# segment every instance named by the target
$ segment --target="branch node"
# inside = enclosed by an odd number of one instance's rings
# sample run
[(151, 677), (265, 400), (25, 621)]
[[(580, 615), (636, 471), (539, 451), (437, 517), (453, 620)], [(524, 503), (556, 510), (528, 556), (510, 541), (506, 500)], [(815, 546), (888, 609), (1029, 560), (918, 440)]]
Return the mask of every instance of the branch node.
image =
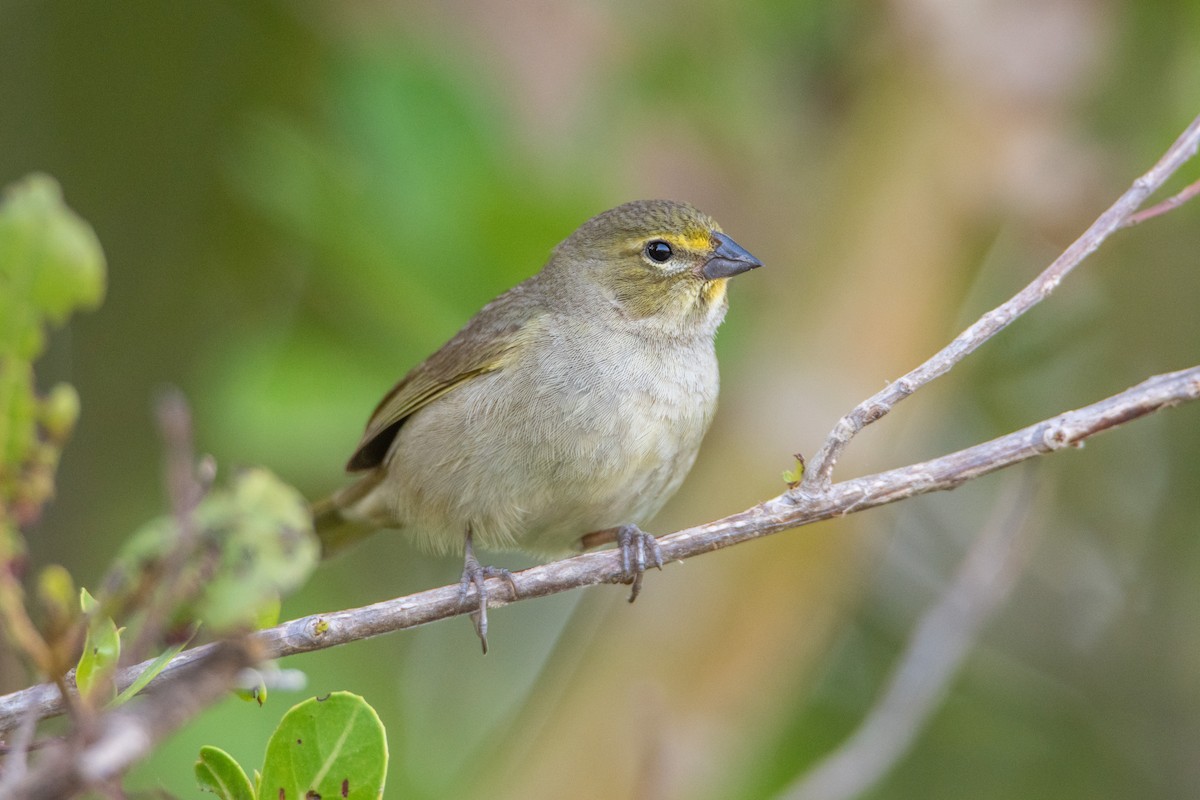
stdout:
[[(886, 404), (878, 403), (870, 406), (865, 410), (864, 417), (864, 423), (869, 424), (873, 423), (887, 414), (890, 410), (890, 406)], [(911, 394), (912, 389), (908, 388), (908, 384), (905, 382), (904, 387), (898, 389), (903, 395)]]
[(1055, 420), (1047, 423), (1037, 438), (1042, 443), (1042, 452), (1053, 452), (1072, 444), (1072, 437), (1060, 421)]

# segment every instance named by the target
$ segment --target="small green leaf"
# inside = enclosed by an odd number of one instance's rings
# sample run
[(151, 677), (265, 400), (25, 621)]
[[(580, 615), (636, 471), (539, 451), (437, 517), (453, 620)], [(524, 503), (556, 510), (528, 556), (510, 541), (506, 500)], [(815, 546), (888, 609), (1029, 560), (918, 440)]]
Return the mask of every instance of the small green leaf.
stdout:
[(245, 674), (253, 673), (256, 678), (256, 683), (253, 687), (247, 688), (243, 686), (233, 688), (234, 694), (241, 699), (250, 702), (255, 702), (261, 707), (266, 703), (268, 696), (268, 688), (261, 672), (257, 670), (245, 670)]
[(80, 588), (80, 600), (81, 610), (86, 614), (93, 614), (99, 610), (99, 604), (89, 592), (86, 588)]
[(250, 782), (241, 766), (227, 753), (219, 748), (204, 745), (200, 750), (200, 756), (195, 765), (195, 772), (201, 790), (215, 794), (222, 800), (254, 800), (254, 792)]
[(30, 360), (40, 352), (43, 340), (42, 319), (55, 323), (61, 323), (73, 309), (96, 307), (103, 298), (105, 286), (105, 266), (103, 252), (92, 228), (64, 204), (58, 184), (48, 176), (34, 174), (9, 187), (0, 203), (0, 284), (7, 286), (0, 304), (0, 352), (7, 350)]
[(40, 422), (47, 433), (55, 442), (64, 443), (69, 437), (74, 428), (80, 413), (81, 402), (78, 393), (72, 385), (59, 383), (42, 399), (39, 411)]
[(382, 797), (388, 757), (384, 728), (374, 710), (359, 696), (346, 692), (336, 692), (321, 698), (313, 698), (296, 705), (284, 716), (269, 742), (259, 789), (259, 800), (276, 800), (280, 797), (300, 799), (313, 796), (353, 800), (377, 800)]
[(129, 686), (118, 694), (111, 703), (111, 708), (121, 705), (134, 697), (159, 674), (160, 674), (170, 661), (184, 649), (190, 640), (190, 636), (187, 641), (182, 642), (169, 648), (160, 654), (151, 664), (147, 666)]
[(802, 481), (806, 466), (804, 457), (800, 454), (794, 455), (795, 465), (792, 470), (785, 470), (782, 474), (784, 482), (788, 484), (789, 488), (796, 488)]
[[(36, 417), (36, 400), (33, 389), (33, 372), (30, 364), (8, 357), (0, 350), (0, 464), (6, 468), (0, 471), (0, 502), (16, 494), (20, 486), (20, 475), (37, 442)], [(0, 321), (4, 312), (0, 308)], [(0, 287), (4, 286), (0, 276)]]
[(57, 564), (51, 564), (44, 568), (39, 575), (37, 583), (37, 595), (41, 606), (45, 613), (47, 630), (53, 634), (64, 631), (78, 615), (75, 605), (75, 588), (72, 576), (65, 568)]
[(120, 631), (111, 618), (105, 617), (92, 620), (86, 635), (83, 652), (76, 668), (76, 683), (81, 695), (98, 707), (116, 696), (113, 680), (120, 654)]

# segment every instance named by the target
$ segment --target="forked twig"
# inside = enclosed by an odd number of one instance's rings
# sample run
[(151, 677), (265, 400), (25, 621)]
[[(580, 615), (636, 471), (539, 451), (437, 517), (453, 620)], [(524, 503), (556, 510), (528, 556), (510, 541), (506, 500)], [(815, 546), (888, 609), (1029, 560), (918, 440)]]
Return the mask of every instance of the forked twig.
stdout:
[(1200, 191), (1185, 192), (1146, 211), (1140, 219), (1134, 213), (1172, 175), (1195, 154), (1200, 143), (1200, 117), (1196, 117), (1151, 170), (1141, 177), (1039, 276), (1006, 302), (986, 313), (932, 357), (857, 406), (837, 423), (819, 452), (810, 462), (798, 491), (804, 493), (821, 492), (829, 487), (835, 465), (852, 438), (865, 427), (886, 415), (899, 402), (946, 372), (968, 355), (1051, 294), (1067, 274), (1100, 246), (1114, 231), (1177, 207)]

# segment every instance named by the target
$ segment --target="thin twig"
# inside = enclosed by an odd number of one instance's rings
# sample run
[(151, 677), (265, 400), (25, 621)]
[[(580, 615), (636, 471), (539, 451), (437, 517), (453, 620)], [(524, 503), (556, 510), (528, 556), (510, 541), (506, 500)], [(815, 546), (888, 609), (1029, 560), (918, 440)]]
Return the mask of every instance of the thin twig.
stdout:
[(175, 541), (163, 561), (162, 571), (153, 599), (146, 604), (146, 615), (131, 645), (126, 648), (125, 658), (135, 662), (146, 657), (159, 639), (168, 616), (178, 607), (180, 598), (188, 596), (194, 589), (192, 581), (184, 580), (183, 573), (197, 542), (197, 534), (193, 513), (203, 494), (203, 485), (197, 480), (195, 462), (191, 416), (186, 400), (178, 389), (170, 388), (163, 392), (156, 405), (156, 412), (163, 441), (165, 486), (175, 524)]
[(1200, 194), (1200, 179), (1186, 187), (1175, 195), (1149, 208), (1131, 215), (1125, 222), (1125, 227), (1130, 227), (1172, 210)]
[[(952, 489), (971, 479), (1064, 448), (1077, 446), (1093, 436), (1165, 408), (1200, 399), (1200, 365), (1183, 371), (1156, 376), (1112, 397), (975, 446), (925, 462), (835, 484), (818, 496), (790, 491), (735, 515), (659, 538), (665, 562), (675, 562), (790, 529), (932, 492)], [(457, 583), (359, 608), (307, 616), (256, 633), (251, 636), (263, 646), (263, 658), (276, 658), (328, 648), (477, 611), (473, 596), (464, 600)], [(488, 588), (490, 608), (588, 586), (625, 581), (625, 572), (617, 551), (590, 552), (512, 574), (518, 597), (514, 598), (506, 579), (491, 579)], [(61, 701), (52, 687), (41, 685), (0, 697), (0, 731), (5, 730), (32, 708), (42, 718), (60, 713)], [(164, 677), (206, 655), (211, 644), (181, 653), (163, 672)], [(117, 677), (119, 689), (127, 686), (149, 664), (142, 664), (120, 670)]]
[[(1196, 117), (1153, 168), (1142, 176), (1039, 276), (1009, 300), (985, 314), (932, 357), (857, 406), (837, 423), (819, 452), (810, 462), (801, 485), (801, 491), (818, 492), (830, 486), (834, 466), (851, 439), (865, 427), (886, 415), (898, 403), (921, 387), (947, 372), (960, 361), (1052, 293), (1067, 274), (1099, 247), (1110, 234), (1126, 225), (1136, 210), (1172, 175), (1195, 154), (1200, 143), (1200, 117)], [(1185, 201), (1186, 197), (1169, 207), (1173, 208)]]
[(907, 752), (929, 717), (937, 708), (984, 625), (1005, 602), (1025, 565), (1036, 526), (1028, 523), (1033, 484), (1028, 477), (1023, 483), (1014, 481), (996, 502), (991, 518), (963, 560), (954, 579), (938, 601), (921, 618), (883, 693), (856, 731), (843, 744), (798, 779), (782, 795), (790, 800), (851, 800), (872, 789)]

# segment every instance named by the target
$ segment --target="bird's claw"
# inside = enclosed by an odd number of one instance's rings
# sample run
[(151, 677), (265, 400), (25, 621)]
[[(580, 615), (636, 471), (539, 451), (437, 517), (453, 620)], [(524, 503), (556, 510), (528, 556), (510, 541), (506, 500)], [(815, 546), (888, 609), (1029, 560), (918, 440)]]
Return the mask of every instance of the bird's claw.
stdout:
[(466, 603), (473, 585), (478, 599), (478, 608), (470, 614), (485, 656), (488, 651), (487, 633), (488, 629), (488, 592), (486, 586), (486, 579), (498, 576), (506, 581), (511, 591), (513, 600), (519, 596), (515, 580), (511, 572), (507, 569), (481, 565), (473, 552), (470, 537), (468, 537), (462, 575), (460, 581), (460, 602)]
[(631, 585), (630, 603), (634, 602), (640, 593), (643, 577), (648, 565), (648, 561), (661, 571), (663, 564), (663, 560), (661, 548), (653, 535), (643, 532), (635, 525), (625, 525), (617, 531), (617, 545), (621, 553), (623, 569), (627, 580)]

